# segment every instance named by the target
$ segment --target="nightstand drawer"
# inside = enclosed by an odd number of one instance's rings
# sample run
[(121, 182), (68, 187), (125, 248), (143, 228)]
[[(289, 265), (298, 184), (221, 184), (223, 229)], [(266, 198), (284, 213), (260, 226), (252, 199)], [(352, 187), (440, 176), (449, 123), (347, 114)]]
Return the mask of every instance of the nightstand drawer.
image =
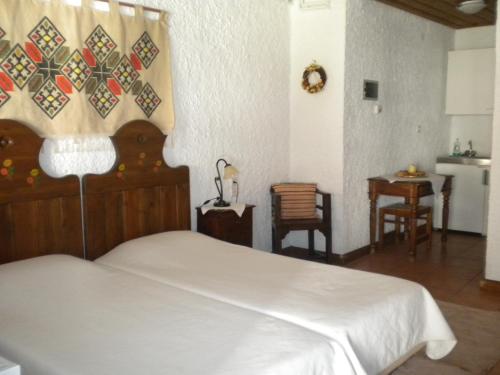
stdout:
[(247, 205), (241, 218), (233, 210), (210, 210), (203, 215), (199, 206), (197, 209), (197, 222), (198, 232), (203, 233), (215, 238), (232, 243), (251, 247), (253, 243), (253, 205)]

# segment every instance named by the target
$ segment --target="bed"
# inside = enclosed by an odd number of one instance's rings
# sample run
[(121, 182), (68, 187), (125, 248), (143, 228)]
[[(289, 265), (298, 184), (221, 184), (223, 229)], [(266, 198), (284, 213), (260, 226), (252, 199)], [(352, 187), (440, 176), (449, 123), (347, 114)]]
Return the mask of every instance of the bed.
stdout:
[(375, 374), (389, 372), (411, 353), (425, 345), (429, 358), (438, 359), (449, 353), (456, 343), (455, 339), (435, 302), (426, 289), (416, 283), (392, 277), (280, 256), (220, 241), (198, 233), (183, 231), (176, 231), (151, 235), (123, 243), (107, 254), (97, 259), (97, 263), (120, 269), (211, 298), (280, 319), (322, 334), (341, 344), (357, 374)]
[[(0, 353), (29, 369), (25, 374), (77, 374), (81, 373), (110, 374), (144, 373), (207, 374), (373, 374), (389, 372), (423, 346), (430, 358), (441, 358), (453, 349), (456, 340), (430, 294), (420, 285), (399, 279), (336, 267), (300, 261), (221, 242), (190, 231), (189, 172), (187, 167), (171, 168), (165, 164), (162, 153), (165, 136), (152, 124), (143, 120), (125, 124), (112, 138), (117, 154), (116, 163), (107, 174), (83, 176), (80, 213), (75, 206), (58, 205), (58, 212), (83, 215), (83, 232), (68, 231), (66, 222), (42, 233), (64, 244), (83, 234), (86, 260), (76, 259), (82, 254), (76, 245), (35, 252), (24, 247), (22, 235), (11, 240), (10, 247), (17, 249), (14, 256), (2, 249), (1, 260), (10, 263), (0, 266), (0, 295), (8, 297), (0, 300)], [(0, 139), (9, 139), (23, 125), (11, 123), (0, 132)], [(39, 183), (26, 203), (37, 206), (44, 195), (38, 196)], [(0, 209), (10, 221), (8, 206), (13, 204), (5, 193)], [(49, 197), (59, 202), (67, 197), (69, 189), (63, 189)], [(35, 223), (45, 219), (42, 211), (33, 211), (31, 220)], [(16, 143), (9, 143), (10, 157), (17, 160)], [(48, 332), (55, 332), (49, 346), (45, 344)], [(31, 160), (37, 159), (38, 149), (31, 148)], [(90, 364), (80, 358), (92, 358), (97, 365)], [(75, 184), (71, 199), (80, 194)], [(37, 256), (53, 252), (67, 255)], [(44, 182), (48, 184), (56, 181), (46, 176)], [(29, 136), (35, 140), (36, 134), (30, 131)]]
[(346, 358), (340, 358), (343, 351), (333, 348), (326, 338), (278, 319), (223, 303), (124, 272), (66, 255), (49, 255), (11, 263), (0, 266), (0, 352), (2, 356), (21, 365), (22, 375), (135, 375), (139, 374), (158, 375), (240, 374), (287, 375), (293, 374), (328, 375), (336, 373), (350, 374)]

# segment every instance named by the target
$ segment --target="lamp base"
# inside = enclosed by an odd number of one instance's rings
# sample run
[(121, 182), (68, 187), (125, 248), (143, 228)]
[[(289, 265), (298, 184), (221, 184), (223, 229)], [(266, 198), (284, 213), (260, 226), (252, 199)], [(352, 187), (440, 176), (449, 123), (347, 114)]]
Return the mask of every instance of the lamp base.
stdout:
[(217, 200), (214, 204), (213, 203), (214, 207), (226, 207), (230, 206), (230, 203), (225, 201), (221, 199), (222, 200)]

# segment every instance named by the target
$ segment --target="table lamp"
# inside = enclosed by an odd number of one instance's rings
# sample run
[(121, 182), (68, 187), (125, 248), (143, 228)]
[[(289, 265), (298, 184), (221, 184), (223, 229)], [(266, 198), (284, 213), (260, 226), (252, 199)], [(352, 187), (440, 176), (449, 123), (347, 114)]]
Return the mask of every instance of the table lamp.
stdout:
[(230, 203), (223, 200), (223, 183), (221, 177), (220, 169), (219, 165), (224, 162), (224, 172), (223, 179), (232, 179), (238, 175), (238, 170), (224, 159), (220, 158), (222, 159), (217, 160), (216, 165), (217, 172), (218, 176), (214, 179), (217, 190), (218, 190), (219, 196), (214, 204), (215, 207), (226, 207), (230, 205)]

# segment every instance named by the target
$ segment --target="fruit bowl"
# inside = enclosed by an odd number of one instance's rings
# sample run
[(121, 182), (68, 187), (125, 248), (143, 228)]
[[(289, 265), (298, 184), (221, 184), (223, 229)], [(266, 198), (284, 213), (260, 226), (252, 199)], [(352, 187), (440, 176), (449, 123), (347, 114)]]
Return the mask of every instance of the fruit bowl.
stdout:
[(413, 173), (411, 173), (406, 170), (397, 171), (395, 175), (398, 177), (408, 178), (412, 178), (425, 177), (427, 176), (426, 172), (422, 171), (417, 171)]

